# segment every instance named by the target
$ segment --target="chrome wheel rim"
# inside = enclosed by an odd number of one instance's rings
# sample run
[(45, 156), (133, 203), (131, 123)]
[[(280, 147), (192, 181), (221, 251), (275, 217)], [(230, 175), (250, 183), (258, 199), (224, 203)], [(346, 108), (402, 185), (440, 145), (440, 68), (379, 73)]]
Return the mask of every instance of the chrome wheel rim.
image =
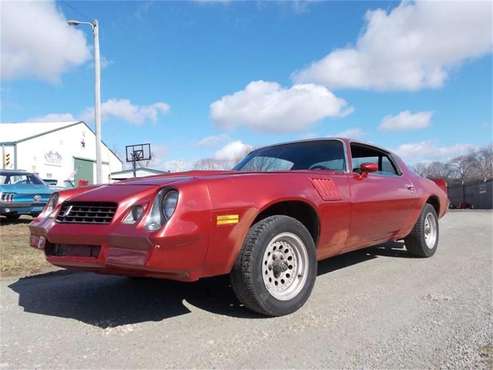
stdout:
[(265, 250), (262, 262), (262, 274), (264, 283), (267, 290), (275, 299), (284, 301), (289, 300), (297, 296), (304, 286), (306, 282), (308, 273), (308, 255), (305, 244), (298, 236), (292, 233), (286, 232), (277, 235), (271, 240)]
[(428, 213), (425, 218), (424, 227), (424, 234), (426, 246), (430, 249), (433, 249), (435, 245), (437, 237), (437, 223), (436, 219), (432, 213)]

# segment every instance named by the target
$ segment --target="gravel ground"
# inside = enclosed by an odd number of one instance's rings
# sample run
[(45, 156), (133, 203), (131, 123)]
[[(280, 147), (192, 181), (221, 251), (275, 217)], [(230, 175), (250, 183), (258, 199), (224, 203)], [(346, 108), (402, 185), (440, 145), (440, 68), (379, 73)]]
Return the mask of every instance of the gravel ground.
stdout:
[(263, 318), (252, 314), (237, 303), (225, 278), (208, 279), (191, 284), (162, 281), (137, 280), (61, 270), (24, 278), (3, 278), (0, 282), (1, 306), (0, 368), (318, 368), (493, 368), (492, 272), (493, 234), (493, 213), (486, 211), (451, 212), (441, 223), (441, 241), (436, 255), (430, 259), (410, 259), (395, 244), (340, 256), (319, 264), (319, 274), (313, 294), (306, 306), (295, 314), (280, 318)]

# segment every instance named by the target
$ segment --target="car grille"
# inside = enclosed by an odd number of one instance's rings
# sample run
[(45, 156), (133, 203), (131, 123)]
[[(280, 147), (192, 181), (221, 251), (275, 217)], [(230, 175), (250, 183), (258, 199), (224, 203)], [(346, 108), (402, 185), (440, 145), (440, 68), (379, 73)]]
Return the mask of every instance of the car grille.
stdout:
[(3, 192), (5, 193), (0, 192), (0, 201), (7, 202), (13, 202), (15, 197), (15, 193)]
[(87, 224), (107, 224), (111, 223), (117, 208), (117, 204), (108, 202), (64, 202), (56, 218), (57, 222), (62, 223)]
[(53, 244), (49, 243), (45, 248), (45, 254), (48, 256), (60, 256), (83, 257), (87, 257), (98, 258), (100, 251), (100, 246), (86, 245), (71, 245)]

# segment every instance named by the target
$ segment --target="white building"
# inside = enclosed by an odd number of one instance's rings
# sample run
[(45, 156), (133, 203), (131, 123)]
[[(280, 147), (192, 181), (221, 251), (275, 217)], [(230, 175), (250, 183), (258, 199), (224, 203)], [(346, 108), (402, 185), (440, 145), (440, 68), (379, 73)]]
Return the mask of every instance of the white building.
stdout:
[[(70, 122), (41, 122), (19, 123), (0, 123), (0, 169), (20, 169), (37, 173), (42, 179), (57, 179), (60, 186), (66, 180), (72, 180), (77, 184), (79, 180), (86, 180), (90, 183), (94, 183), (96, 179), (96, 139), (95, 134), (89, 126), (83, 121), (74, 121)], [(122, 161), (103, 142), (102, 147), (102, 174), (103, 182), (110, 182), (110, 173), (122, 170)]]

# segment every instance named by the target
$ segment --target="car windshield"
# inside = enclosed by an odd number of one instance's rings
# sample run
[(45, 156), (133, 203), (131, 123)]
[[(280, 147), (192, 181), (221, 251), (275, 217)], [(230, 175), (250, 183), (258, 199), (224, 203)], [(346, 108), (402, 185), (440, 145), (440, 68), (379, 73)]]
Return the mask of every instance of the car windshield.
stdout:
[(18, 173), (12, 172), (14, 173), (0, 173), (0, 185), (27, 184), (42, 185), (44, 184), (42, 180), (34, 174), (26, 173)]
[(279, 171), (302, 170), (321, 170), (344, 171), (346, 167), (343, 143), (337, 140), (319, 140), (277, 145), (256, 150), (247, 155), (243, 160), (234, 167), (234, 170), (243, 171), (251, 171), (266, 172)]

